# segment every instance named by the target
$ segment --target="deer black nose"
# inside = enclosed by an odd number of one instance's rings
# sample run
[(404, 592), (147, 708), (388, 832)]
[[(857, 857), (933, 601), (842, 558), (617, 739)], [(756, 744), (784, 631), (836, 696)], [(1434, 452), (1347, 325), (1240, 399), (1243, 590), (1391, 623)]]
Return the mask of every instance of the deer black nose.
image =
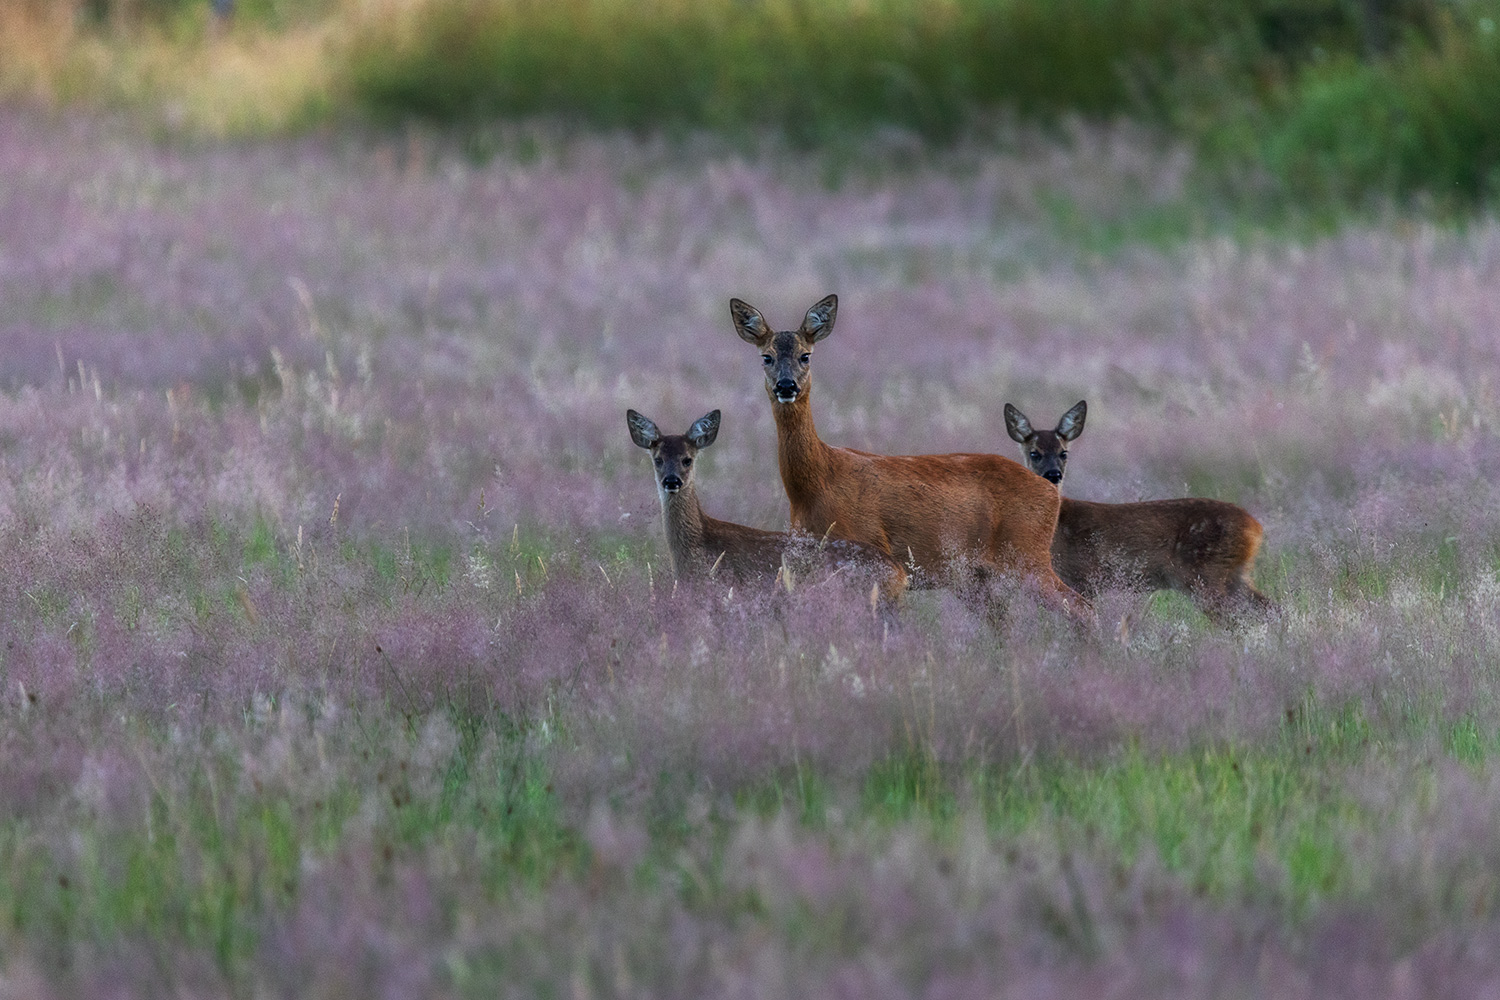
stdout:
[(1063, 472), (1055, 470), (1049, 470), (1043, 473), (1043, 477), (1055, 485), (1060, 483), (1063, 477)]
[(787, 402), (795, 399), (798, 393), (798, 388), (794, 380), (787, 378), (781, 378), (776, 383), (774, 388), (777, 398)]
[(663, 489), (670, 493), (674, 493), (680, 490), (684, 486), (681, 478), (675, 475), (668, 475), (661, 480), (661, 485)]

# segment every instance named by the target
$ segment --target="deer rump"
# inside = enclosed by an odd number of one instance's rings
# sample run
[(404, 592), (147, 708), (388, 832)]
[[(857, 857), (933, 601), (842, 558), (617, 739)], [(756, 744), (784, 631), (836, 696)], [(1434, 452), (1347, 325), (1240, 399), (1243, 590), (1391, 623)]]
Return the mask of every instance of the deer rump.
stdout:
[(1137, 591), (1175, 589), (1210, 599), (1229, 600), (1241, 596), (1254, 604), (1258, 595), (1247, 576), (1264, 532), (1260, 523), (1244, 509), (1228, 502), (1199, 498), (1171, 499), (1118, 504), (1091, 502), (1063, 497), (1051, 550), (1054, 569), (1072, 588), (1089, 597), (1110, 586)]

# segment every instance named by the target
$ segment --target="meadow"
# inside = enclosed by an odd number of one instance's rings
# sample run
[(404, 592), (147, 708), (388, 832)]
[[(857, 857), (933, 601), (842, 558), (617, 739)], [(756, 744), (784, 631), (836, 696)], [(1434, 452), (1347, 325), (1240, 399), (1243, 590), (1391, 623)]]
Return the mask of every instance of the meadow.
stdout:
[[(1446, 225), (1395, 209), (1317, 237), (1226, 231), (1201, 219), (1193, 153), (1125, 125), (1014, 132), (1000, 145), (959, 142), (918, 162), (878, 148), (854, 171), (813, 153), (504, 126), (483, 162), (443, 134), (337, 132), (271, 140), (147, 139), (132, 120), (6, 108), (0, 126), (0, 997), (472, 997), (1461, 996), (1493, 991), (1500, 977), (1500, 401), (1500, 226), (1485, 215)], [(1243, 503), (1267, 528), (1256, 580), (1284, 609), (1279, 620), (1222, 631), (1176, 595), (1104, 597), (1098, 630), (1075, 631), (1018, 599), (996, 630), (941, 591), (914, 593), (890, 628), (860, 594), (816, 587), (771, 594), (672, 584), (647, 459), (627, 437), (627, 406), (676, 433), (710, 407), (725, 414), (698, 481), (710, 514), (768, 528), (787, 521), (758, 357), (733, 334), (727, 299), (740, 295), (787, 327), (828, 291), (840, 294), (839, 325), (816, 356), (814, 411), (825, 440), (874, 451), (1014, 451), (1000, 415), (1007, 400), (1044, 422), (1087, 397), (1089, 429), (1072, 450), (1069, 493), (1099, 501), (1196, 494)], [(1175, 241), (1144, 239), (1158, 218), (1188, 219)]]

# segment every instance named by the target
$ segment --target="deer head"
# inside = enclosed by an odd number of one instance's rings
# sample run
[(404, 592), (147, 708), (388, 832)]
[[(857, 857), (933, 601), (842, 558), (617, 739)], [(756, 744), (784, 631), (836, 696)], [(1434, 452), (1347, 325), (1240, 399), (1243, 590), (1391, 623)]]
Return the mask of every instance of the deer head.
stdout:
[(1009, 403), (1004, 405), (1004, 418), (1009, 436), (1021, 446), (1026, 463), (1031, 470), (1059, 487), (1064, 478), (1068, 455), (1066, 444), (1079, 436), (1083, 430), (1087, 411), (1086, 401), (1079, 401), (1062, 416), (1054, 430), (1035, 430), (1025, 415)]
[(791, 405), (807, 394), (810, 383), (810, 368), (813, 346), (831, 333), (837, 313), (837, 295), (828, 295), (808, 310), (798, 331), (774, 331), (758, 309), (738, 299), (731, 299), (730, 311), (738, 335), (761, 352), (767, 392), (774, 404)]
[(695, 421), (684, 435), (663, 436), (652, 420), (631, 409), (627, 413), (627, 422), (632, 440), (638, 446), (649, 450), (652, 454), (655, 477), (662, 503), (667, 504), (671, 496), (690, 491), (693, 483), (695, 459), (699, 451), (710, 446), (717, 437), (721, 413), (716, 409)]

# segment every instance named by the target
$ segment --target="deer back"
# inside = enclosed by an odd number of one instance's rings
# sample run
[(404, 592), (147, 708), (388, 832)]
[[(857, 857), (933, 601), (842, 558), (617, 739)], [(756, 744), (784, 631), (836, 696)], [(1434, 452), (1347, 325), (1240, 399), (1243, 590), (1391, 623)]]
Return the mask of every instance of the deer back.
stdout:
[(1108, 584), (1136, 589), (1172, 589), (1188, 591), (1203, 587), (1219, 590), (1248, 581), (1248, 571), (1261, 543), (1263, 529), (1259, 522), (1241, 507), (1227, 502), (1198, 498), (1174, 499), (1118, 504), (1099, 503), (1063, 498), (1057, 531), (1052, 547), (1054, 564), (1061, 576), (1082, 592), (1096, 592)]

